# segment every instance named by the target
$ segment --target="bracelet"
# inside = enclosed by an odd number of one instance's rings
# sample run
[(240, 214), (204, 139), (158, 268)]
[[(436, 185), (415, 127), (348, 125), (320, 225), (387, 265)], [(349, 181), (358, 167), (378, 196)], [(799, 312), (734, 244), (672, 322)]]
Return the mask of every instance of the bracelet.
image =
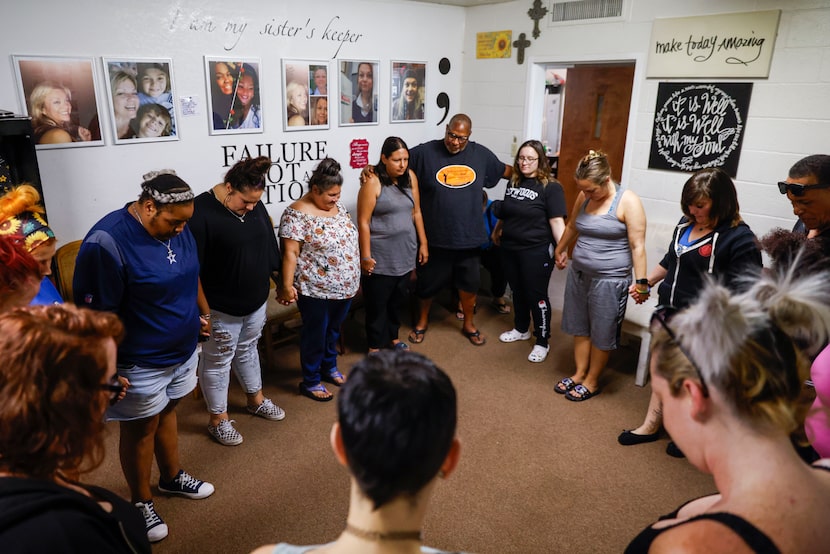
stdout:
[(651, 287), (648, 287), (644, 290), (638, 289), (640, 288), (635, 287), (635, 291), (639, 294), (644, 295), (649, 295), (650, 293)]
[(372, 260), (372, 259), (371, 255), (370, 257), (363, 257), (362, 256), (361, 261), (367, 261)]
[(634, 282), (637, 284), (641, 284), (646, 285), (650, 287), (650, 284), (647, 278), (640, 278), (642, 279), (638, 279)]
[(205, 314), (200, 314), (200, 317), (205, 319), (206, 320), (210, 320), (211, 318), (211, 314), (209, 313)]

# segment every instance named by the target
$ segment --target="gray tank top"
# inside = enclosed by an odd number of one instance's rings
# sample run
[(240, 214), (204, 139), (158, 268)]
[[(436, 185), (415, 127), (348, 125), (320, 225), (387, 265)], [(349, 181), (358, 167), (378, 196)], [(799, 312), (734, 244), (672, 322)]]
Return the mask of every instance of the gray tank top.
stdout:
[(382, 186), (370, 222), (370, 239), (372, 256), (376, 262), (374, 273), (379, 275), (394, 276), (404, 275), (415, 268), (417, 253), (417, 238), (412, 216), (414, 202), (411, 189), (402, 189), (393, 185)]
[(585, 209), (590, 200), (586, 200), (576, 218), (575, 225), (579, 234), (574, 248), (572, 266), (575, 271), (612, 278), (625, 278), (631, 276), (632, 258), (625, 223), (620, 221), (616, 215), (617, 208), (625, 187), (619, 186), (608, 212), (596, 215), (586, 214)]

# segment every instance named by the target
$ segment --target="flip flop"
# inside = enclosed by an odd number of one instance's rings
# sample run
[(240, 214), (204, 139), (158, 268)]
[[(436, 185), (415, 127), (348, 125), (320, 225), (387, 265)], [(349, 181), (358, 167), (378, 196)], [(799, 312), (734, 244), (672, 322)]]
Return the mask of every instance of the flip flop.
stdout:
[(338, 387), (345, 384), (346, 380), (345, 376), (335, 368), (329, 372), (321, 374), (321, 379)]
[[(326, 389), (324, 385), (320, 384), (310, 387), (306, 387), (303, 383), (299, 383), (299, 390), (300, 394), (318, 402), (327, 402), (333, 400), (333, 395)], [(319, 396), (327, 394), (329, 396)]]
[(417, 328), (413, 328), (411, 332), (409, 333), (408, 338), (411, 344), (419, 344), (423, 342), (425, 337), (425, 333), (427, 332), (427, 328), (421, 329)]
[[(576, 402), (580, 402), (591, 398), (599, 394), (601, 392), (598, 390), (592, 392), (588, 388), (581, 384), (578, 384), (565, 394), (565, 397), (569, 400)], [(577, 393), (580, 396), (576, 396)]]
[(482, 337), (480, 331), (478, 330), (471, 332), (462, 329), (461, 331), (464, 336), (475, 346), (483, 346), (486, 342), (486, 338)]
[(578, 385), (571, 378), (567, 377), (560, 380), (555, 386), (554, 391), (559, 394), (565, 394)]

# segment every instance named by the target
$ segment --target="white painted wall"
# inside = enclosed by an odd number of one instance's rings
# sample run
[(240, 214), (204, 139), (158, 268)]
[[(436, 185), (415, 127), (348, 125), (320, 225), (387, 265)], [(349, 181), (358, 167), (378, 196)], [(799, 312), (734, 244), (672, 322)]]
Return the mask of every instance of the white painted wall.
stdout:
[[(113, 145), (106, 114), (103, 123), (106, 146), (37, 151), (49, 220), (62, 243), (81, 238), (99, 218), (138, 196), (141, 175), (154, 168), (173, 167), (198, 193), (221, 181), (226, 170), (223, 146), (247, 146), (254, 152), (257, 144), (272, 143), (275, 161), (283, 143), (325, 141), (325, 152), (344, 166), (343, 198), (351, 210), (355, 205), (358, 187), (358, 171), (349, 167), (349, 141), (358, 138), (369, 139), (369, 160), (376, 163), (383, 140), (390, 135), (400, 136), (411, 146), (443, 135), (443, 126), (435, 127), (444, 114), (434, 101), (440, 90), (449, 93), (452, 113), (459, 107), (465, 10), (458, 7), (387, 0), (316, 0), (312, 2), (257, 0), (230, 2), (215, 0), (150, 0), (128, 3), (118, 0), (14, 0), (4, 7), (0, 51), (10, 59), (0, 66), (0, 108), (23, 113), (10, 55), (94, 57), (100, 85), (106, 86), (101, 58), (171, 57), (176, 96), (195, 95), (202, 103), (197, 116), (177, 117), (180, 141)], [(284, 109), (280, 59), (330, 60), (330, 75), (336, 74), (334, 59), (366, 59), (379, 61), (380, 125), (331, 128), (324, 131), (282, 131), (281, 113)], [(203, 56), (259, 57), (266, 113), (264, 134), (209, 136)], [(390, 61), (426, 61), (427, 122), (389, 124)], [(279, 200), (279, 189), (290, 184), (290, 171), (270, 191), (269, 211), (276, 221), (290, 199)], [(276, 25), (284, 21), (304, 29), (292, 38), (259, 34), (266, 24)], [(342, 45), (320, 37), (328, 24), (335, 29), (363, 35), (355, 42)], [(248, 25), (238, 41), (222, 31), (228, 22)], [(188, 30), (192, 19), (212, 22), (218, 27), (214, 32)], [(452, 62), (448, 75), (439, 73), (438, 62), (444, 56)], [(302, 163), (298, 175), (310, 172), (316, 162)], [(99, 89), (98, 105), (107, 106), (106, 91)], [(330, 121), (338, 121), (336, 108), (329, 112)], [(305, 37), (312, 28), (316, 31), (311, 39)]]
[[(93, 56), (103, 84), (100, 57), (171, 57), (177, 95), (196, 95), (202, 102), (199, 115), (179, 118), (181, 140), (174, 142), (113, 145), (105, 122), (106, 146), (39, 151), (38, 155), (50, 221), (63, 242), (82, 237), (97, 219), (136, 196), (141, 175), (149, 169), (172, 166), (199, 192), (220, 181), (226, 169), (222, 146), (250, 147), (271, 142), (277, 152), (281, 143), (326, 141), (326, 152), (340, 161), (345, 168), (344, 200), (353, 208), (357, 191), (357, 171), (348, 167), (349, 141), (361, 137), (370, 140), (370, 161), (376, 161), (381, 141), (388, 135), (402, 136), (411, 146), (442, 135), (442, 127), (435, 127), (443, 115), (434, 100), (440, 90), (449, 93), (453, 112), (464, 111), (473, 116), (475, 140), (486, 145), (508, 162), (513, 135), (521, 139), (540, 134), (541, 115), (529, 112), (527, 82), (545, 77), (538, 64), (627, 59), (637, 60), (626, 161), (621, 178), (642, 196), (650, 220), (673, 223), (680, 214), (677, 197), (688, 174), (647, 169), (658, 81), (643, 77), (653, 19), (772, 9), (783, 9), (769, 79), (755, 79), (736, 184), (744, 216), (759, 236), (774, 226), (790, 226), (794, 220), (788, 202), (775, 191), (774, 183), (784, 177), (791, 163), (809, 153), (827, 153), (830, 140), (830, 9), (827, 0), (699, 0), (634, 0), (626, 22), (541, 26), (541, 35), (526, 51), (525, 65), (518, 65), (515, 58), (500, 60), (476, 60), (476, 32), (511, 29), (516, 39), (521, 31), (531, 37), (530, 0), (468, 8), (395, 0), (318, 0), (304, 4), (258, 0), (231, 4), (217, 0), (148, 0), (140, 4), (103, 0), (29, 0), (5, 9), (0, 51), (7, 54)], [(283, 132), (278, 115), (283, 108), (280, 69), (280, 59), (371, 59), (380, 61), (381, 123), (373, 127), (336, 127), (323, 131)], [(264, 134), (213, 136), (208, 135), (203, 56), (220, 56), (261, 57), (265, 101), (269, 111)], [(390, 60), (427, 61), (427, 123), (388, 124)], [(10, 59), (0, 69), (0, 108), (22, 112)], [(236, 45), (220, 30), (210, 33), (187, 30), (193, 16), (222, 26), (229, 21), (249, 25)], [(313, 39), (260, 36), (262, 27), (287, 20), (292, 25), (317, 29)], [(336, 54), (336, 44), (320, 40), (322, 29), (335, 17), (334, 27), (364, 35), (356, 43), (344, 45)], [(279, 202), (277, 183), (268, 208), (277, 219), (289, 199)], [(437, 65), (442, 56), (451, 60), (451, 72), (441, 76)], [(309, 172), (314, 163), (304, 163), (301, 172)], [(287, 171), (281, 185), (291, 184)], [(101, 89), (98, 102), (107, 102)]]
[[(535, 64), (628, 59), (637, 60), (625, 165), (621, 179), (641, 196), (650, 220), (673, 224), (681, 214), (678, 195), (689, 174), (648, 169), (649, 148), (659, 79), (646, 79), (644, 69), (653, 19), (776, 9), (782, 10), (769, 79), (755, 79), (736, 183), (743, 216), (759, 236), (776, 226), (790, 227), (795, 220), (789, 202), (778, 193), (774, 183), (785, 178), (790, 165), (799, 159), (813, 153), (830, 153), (830, 3), (826, 0), (700, 0), (632, 0), (630, 14), (625, 22), (555, 25), (540, 24), (541, 36), (532, 40), (532, 22), (526, 14), (532, 2), (525, 0), (467, 9), (463, 64), (464, 68), (462, 104), (474, 121), (475, 138), (508, 159), (513, 135), (530, 139), (542, 114), (528, 113), (526, 83), (540, 76)], [(525, 65), (517, 65), (515, 55), (509, 60), (478, 60), (475, 56), (475, 33), (512, 28), (514, 41), (522, 31), (533, 43), (525, 52)]]

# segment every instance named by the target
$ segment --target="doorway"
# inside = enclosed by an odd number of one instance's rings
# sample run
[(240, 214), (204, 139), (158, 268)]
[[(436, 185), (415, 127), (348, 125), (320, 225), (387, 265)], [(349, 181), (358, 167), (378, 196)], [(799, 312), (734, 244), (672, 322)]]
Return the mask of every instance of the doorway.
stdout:
[(637, 75), (644, 66), (635, 58), (626, 60), (602, 61), (589, 60), (565, 63), (535, 60), (531, 61), (526, 114), (526, 136), (550, 138), (543, 126), (546, 103), (546, 76), (553, 73), (565, 75), (565, 81), (562, 85), (562, 105), (561, 140), (558, 153), (558, 178), (564, 188), (567, 207), (571, 209), (576, 198), (577, 191), (573, 175), (579, 161), (589, 150), (603, 150), (607, 155), (612, 168), (613, 178), (619, 182), (624, 180), (632, 145), (631, 129), (638, 90), (637, 82), (642, 82), (642, 76)]

